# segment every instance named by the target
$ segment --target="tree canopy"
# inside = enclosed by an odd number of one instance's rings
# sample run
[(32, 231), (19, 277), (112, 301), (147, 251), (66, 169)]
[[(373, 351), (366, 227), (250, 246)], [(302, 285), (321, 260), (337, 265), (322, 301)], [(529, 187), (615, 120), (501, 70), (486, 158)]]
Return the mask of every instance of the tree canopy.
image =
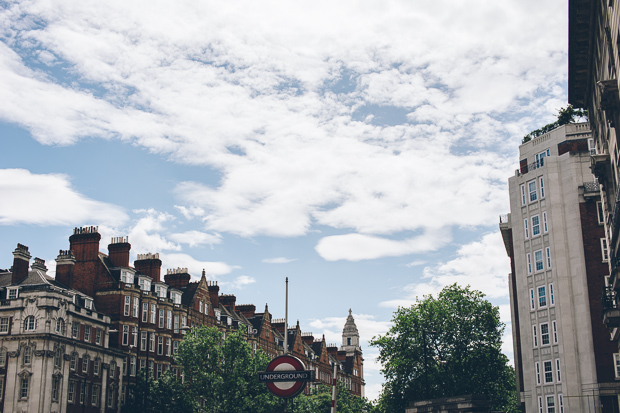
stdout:
[(554, 122), (546, 125), (539, 129), (535, 130), (524, 136), (522, 143), (527, 143), (532, 139), (547, 133), (556, 128), (563, 125), (574, 122), (576, 118), (587, 117), (587, 110), (579, 109), (575, 109), (572, 105), (568, 105), (566, 108), (562, 108), (558, 111), (557, 120)]
[(372, 338), (371, 345), (379, 348), (380, 353), (378, 359), (383, 365), (382, 372), (386, 380), (378, 405), (382, 412), (402, 412), (411, 401), (415, 401), (472, 394), (483, 394), (488, 396), (495, 410), (510, 410), (511, 393), (516, 392), (514, 370), (508, 364), (508, 359), (501, 351), (501, 339), (504, 328), (499, 316), (499, 309), (486, 300), (481, 292), (454, 284), (443, 289), (436, 298), (429, 295), (407, 308), (399, 308), (392, 319), (393, 325), (385, 335)]

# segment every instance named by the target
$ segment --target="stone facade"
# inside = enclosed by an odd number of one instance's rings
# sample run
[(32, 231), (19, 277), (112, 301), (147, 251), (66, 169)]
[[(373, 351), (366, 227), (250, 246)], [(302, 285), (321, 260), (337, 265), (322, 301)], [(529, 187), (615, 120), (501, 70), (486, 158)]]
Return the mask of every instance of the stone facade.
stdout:
[(511, 213), (500, 220), (500, 227), (512, 269), (509, 280), (511, 299), (513, 338), (518, 387), (523, 410), (527, 412), (617, 411), (620, 388), (613, 365), (615, 345), (607, 339), (605, 326), (601, 320), (602, 308), (601, 296), (608, 274), (606, 242), (598, 184), (590, 169), (590, 149), (593, 145), (589, 124), (581, 123), (562, 126), (525, 144), (520, 147), (520, 167), (509, 181)]

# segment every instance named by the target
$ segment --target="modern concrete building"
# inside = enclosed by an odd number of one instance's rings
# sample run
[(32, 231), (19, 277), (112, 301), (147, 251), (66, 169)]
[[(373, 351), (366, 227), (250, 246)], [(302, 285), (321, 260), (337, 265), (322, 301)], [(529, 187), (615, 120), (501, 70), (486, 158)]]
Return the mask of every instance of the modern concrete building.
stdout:
[[(569, 102), (576, 107), (588, 109), (589, 119), (592, 129), (592, 135), (595, 145), (591, 160), (591, 167), (600, 184), (602, 213), (608, 243), (610, 284), (606, 302), (606, 321), (613, 341), (618, 344), (620, 336), (620, 314), (618, 310), (617, 295), (620, 290), (618, 271), (620, 267), (620, 193), (618, 189), (620, 157), (617, 129), (620, 122), (620, 96), (618, 79), (620, 68), (620, 2), (611, 0), (569, 0)], [(620, 360), (616, 360), (616, 368), (620, 372)]]
[(609, 248), (605, 236), (604, 218), (598, 184), (590, 169), (591, 150), (593, 145), (589, 123), (567, 124), (520, 146), (520, 167), (509, 180), (510, 214), (500, 218), (500, 227), (507, 252), (511, 259), (510, 287), (514, 352), (518, 386), (523, 410), (527, 412), (618, 412), (618, 395), (620, 391), (620, 377), (613, 364), (617, 346), (610, 342), (608, 333), (601, 319), (601, 294), (608, 279)]

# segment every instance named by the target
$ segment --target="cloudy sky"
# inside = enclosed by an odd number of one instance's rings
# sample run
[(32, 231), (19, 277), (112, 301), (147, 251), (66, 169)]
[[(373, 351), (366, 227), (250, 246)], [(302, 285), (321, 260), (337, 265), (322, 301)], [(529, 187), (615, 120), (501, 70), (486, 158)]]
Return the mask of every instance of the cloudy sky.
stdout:
[[(498, 229), (498, 215), (508, 211), (507, 179), (518, 166), (517, 149), (523, 135), (547, 123), (567, 100), (567, 6), (565, 1), (504, 0), (363, 1), (137, 1), (0, 0), (0, 268), (9, 268), (17, 242), (30, 246), (31, 255), (45, 259), (52, 274), (58, 249), (68, 249), (68, 237), (76, 226), (99, 225), (104, 253), (112, 236), (129, 236), (133, 253), (160, 252), (165, 268), (188, 267), (195, 278), (204, 268), (209, 279), (219, 281), (221, 292), (237, 295), (237, 303), (254, 303), (261, 311), (266, 302), (275, 317), (284, 317), (284, 277), (290, 277), (290, 324), (299, 319), (303, 329), (337, 344), (348, 311), (351, 307), (363, 339), (368, 397), (376, 397), (382, 380), (367, 340), (387, 330), (393, 310), (455, 281), (482, 290), (501, 310), (505, 321), (509, 321), (507, 277), (510, 268)], [(505, 351), (512, 358), (510, 334)]]

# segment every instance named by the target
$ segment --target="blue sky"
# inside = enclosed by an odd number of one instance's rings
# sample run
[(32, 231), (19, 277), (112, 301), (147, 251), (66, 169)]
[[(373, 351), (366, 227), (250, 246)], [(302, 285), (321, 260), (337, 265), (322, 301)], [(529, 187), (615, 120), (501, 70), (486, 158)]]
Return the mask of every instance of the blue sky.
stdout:
[[(204, 268), (209, 279), (219, 281), (222, 293), (236, 294), (238, 303), (253, 303), (261, 310), (266, 302), (275, 317), (284, 317), (284, 278), (290, 277), (290, 324), (299, 319), (303, 329), (337, 344), (350, 307), (362, 336), (368, 397), (375, 398), (382, 381), (369, 338), (387, 331), (393, 310), (455, 281), (482, 290), (500, 308), (505, 322), (510, 318), (507, 281), (509, 265), (498, 229), (498, 214), (508, 212), (507, 180), (518, 166), (517, 151), (522, 135), (547, 123), (566, 102), (567, 58), (567, 9), (565, 1), (491, 0), (389, 1), (214, 2), (174, 1), (48, 1), (0, 1), (0, 252), (0, 268), (10, 267), (16, 243), (28, 245), (33, 256), (45, 259), (52, 274), (58, 250), (68, 248), (68, 238), (75, 226), (98, 225), (103, 237), (100, 249), (105, 252), (111, 236), (129, 236), (133, 254), (159, 251), (165, 268), (188, 267), (195, 278)], [(509, 324), (504, 349), (512, 357)]]

